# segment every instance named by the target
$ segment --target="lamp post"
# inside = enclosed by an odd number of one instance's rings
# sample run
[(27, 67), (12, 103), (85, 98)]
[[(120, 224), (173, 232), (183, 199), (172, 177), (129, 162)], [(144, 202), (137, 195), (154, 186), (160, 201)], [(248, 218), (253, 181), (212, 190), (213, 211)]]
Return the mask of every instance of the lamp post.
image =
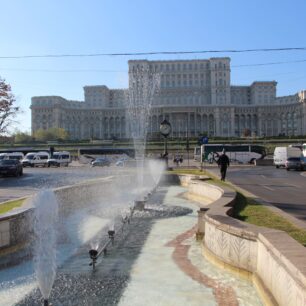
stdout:
[(167, 138), (170, 134), (172, 129), (171, 126), (171, 124), (166, 120), (168, 119), (164, 119), (160, 124), (160, 132), (164, 138), (164, 153), (163, 157), (165, 158), (166, 163), (166, 167), (168, 170), (168, 157), (167, 142)]

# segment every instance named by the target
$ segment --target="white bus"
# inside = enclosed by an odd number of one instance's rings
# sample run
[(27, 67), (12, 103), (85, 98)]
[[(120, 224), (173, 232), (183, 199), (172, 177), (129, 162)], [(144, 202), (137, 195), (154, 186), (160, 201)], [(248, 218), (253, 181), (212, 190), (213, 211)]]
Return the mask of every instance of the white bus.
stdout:
[(302, 155), (305, 162), (306, 160), (306, 144), (305, 142), (302, 146)]
[(194, 159), (202, 162), (207, 161), (211, 163), (218, 160), (219, 155), (221, 155), (223, 150), (225, 150), (231, 162), (244, 163), (254, 163), (255, 160), (262, 159), (266, 156), (266, 152), (264, 146), (257, 145), (243, 144), (205, 144), (195, 148), (195, 152)]

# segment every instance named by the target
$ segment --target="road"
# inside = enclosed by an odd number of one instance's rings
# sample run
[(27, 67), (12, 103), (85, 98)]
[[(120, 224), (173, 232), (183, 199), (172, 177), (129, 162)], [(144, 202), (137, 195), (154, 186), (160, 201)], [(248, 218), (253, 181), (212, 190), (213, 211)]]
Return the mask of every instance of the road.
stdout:
[[(306, 225), (306, 172), (292, 171), (287, 171), (284, 169), (277, 169), (271, 166), (257, 167), (252, 166), (246, 167), (233, 166), (228, 168), (227, 179), (236, 185), (252, 193), (258, 197), (300, 220), (304, 221)], [(218, 168), (210, 168), (215, 173), (219, 175)]]
[[(288, 171), (267, 166), (266, 167), (242, 166), (231, 166), (228, 170), (227, 179), (236, 185), (252, 193), (258, 197), (301, 220), (306, 224), (306, 172)], [(33, 194), (42, 189), (59, 187), (79, 183), (86, 180), (105, 177), (116, 174), (124, 169), (115, 166), (107, 167), (89, 167), (89, 165), (73, 166), (59, 168), (25, 168), (23, 176), (18, 178), (12, 177), (0, 178), (0, 202), (27, 196)], [(219, 175), (219, 169), (216, 167), (209, 167), (209, 170)]]
[(31, 195), (42, 189), (53, 188), (76, 184), (86, 180), (105, 177), (114, 174), (114, 170), (119, 171), (118, 167), (113, 166), (109, 167), (95, 167), (93, 168), (88, 165), (83, 165), (83, 166), (52, 168), (24, 168), (24, 175), (18, 178), (12, 177), (0, 177), (0, 203), (4, 201), (10, 200)]

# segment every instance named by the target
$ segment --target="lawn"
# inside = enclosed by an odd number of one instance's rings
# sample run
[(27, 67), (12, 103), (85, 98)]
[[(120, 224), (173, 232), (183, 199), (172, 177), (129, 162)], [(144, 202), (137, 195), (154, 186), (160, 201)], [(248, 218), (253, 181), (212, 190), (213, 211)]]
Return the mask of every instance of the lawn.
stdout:
[(18, 200), (10, 201), (3, 203), (5, 204), (0, 204), (0, 215), (6, 213), (14, 208), (21, 207), (25, 199), (20, 199)]
[(233, 217), (238, 219), (255, 225), (262, 226), (279, 230), (286, 232), (293, 238), (299, 242), (306, 247), (306, 231), (299, 228), (294, 225), (283, 217), (273, 212), (268, 208), (255, 201), (252, 199), (245, 197), (241, 192), (237, 192), (236, 202), (233, 213)]

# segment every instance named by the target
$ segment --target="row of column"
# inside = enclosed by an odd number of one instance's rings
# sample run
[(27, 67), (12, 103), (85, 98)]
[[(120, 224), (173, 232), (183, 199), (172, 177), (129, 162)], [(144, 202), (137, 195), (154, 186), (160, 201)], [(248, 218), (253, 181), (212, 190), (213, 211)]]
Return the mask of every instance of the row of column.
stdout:
[[(163, 112), (158, 115), (151, 115), (147, 123), (148, 132), (149, 136), (155, 137), (159, 135), (159, 125), (165, 118), (172, 124), (172, 137), (198, 136), (200, 134), (207, 134), (211, 136), (217, 136), (230, 137), (234, 136), (238, 137), (244, 134), (247, 129), (250, 133), (259, 136), (276, 136), (280, 134), (291, 135), (300, 135), (304, 133), (303, 127), (306, 123), (306, 118), (303, 122), (303, 117), (302, 113), (298, 115), (296, 111), (286, 112), (273, 114), (255, 113), (237, 114), (234, 107), (226, 110), (218, 108), (204, 114), (200, 114), (195, 111), (175, 111)], [(121, 117), (87, 118), (87, 120), (77, 117), (77, 120), (66, 120), (62, 113), (60, 113), (55, 110), (53, 114), (52, 126), (50, 122), (50, 115), (41, 118), (40, 123), (36, 120), (32, 122), (36, 129), (41, 128), (47, 129), (53, 127), (61, 127), (66, 129), (74, 139), (83, 139), (87, 138), (108, 139), (114, 137), (121, 138), (131, 138), (131, 133), (125, 117)]]

